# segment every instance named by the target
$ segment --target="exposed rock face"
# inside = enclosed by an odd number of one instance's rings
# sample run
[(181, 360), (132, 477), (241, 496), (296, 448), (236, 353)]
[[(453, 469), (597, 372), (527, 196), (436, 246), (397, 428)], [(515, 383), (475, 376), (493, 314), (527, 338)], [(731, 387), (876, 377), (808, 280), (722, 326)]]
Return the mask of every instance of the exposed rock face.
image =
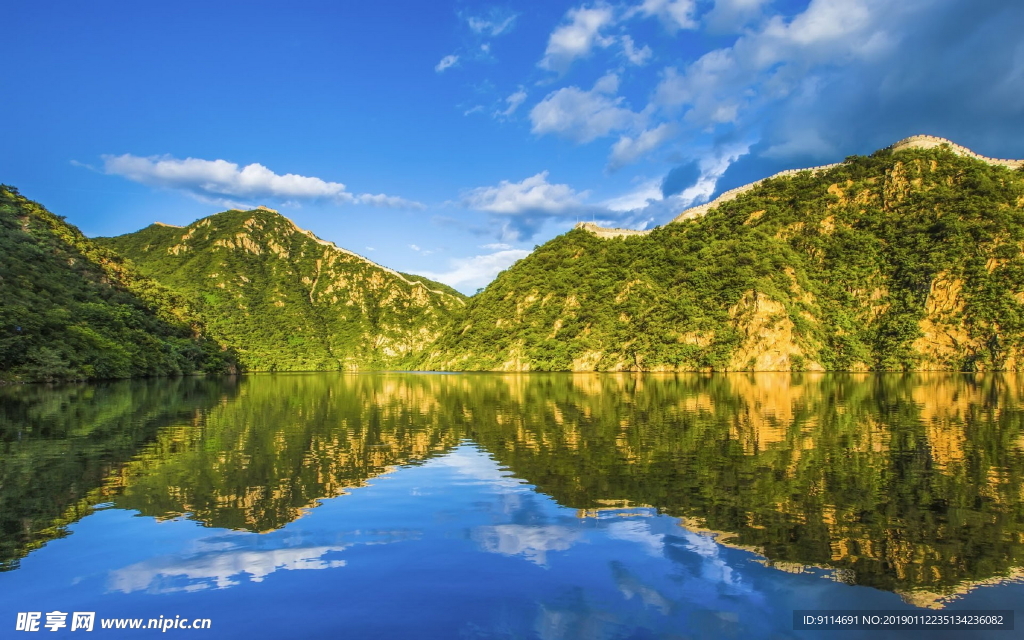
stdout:
[(951, 278), (948, 274), (940, 273), (932, 281), (924, 309), (925, 313), (919, 324), (921, 335), (913, 344), (913, 349), (922, 355), (920, 370), (944, 370), (953, 367), (978, 350), (981, 346), (979, 339), (970, 335), (960, 322), (965, 306), (961, 293), (964, 283), (960, 278)]
[(729, 309), (729, 316), (734, 327), (741, 337), (741, 345), (732, 353), (727, 369), (737, 371), (788, 371), (794, 369), (824, 370), (819, 363), (805, 359), (803, 349), (795, 343), (795, 327), (784, 305), (756, 291), (747, 291), (736, 305)]
[(135, 261), (144, 271), (171, 288), (197, 299), (216, 336), (238, 349), (245, 365), (255, 370), (363, 369), (405, 367), (438, 337), (452, 313), (464, 306), (463, 296), (441, 284), (401, 274), (319, 238), (270, 209), (262, 208), (250, 211), (229, 211), (200, 220), (183, 229), (154, 225), (135, 233), (102, 241)]

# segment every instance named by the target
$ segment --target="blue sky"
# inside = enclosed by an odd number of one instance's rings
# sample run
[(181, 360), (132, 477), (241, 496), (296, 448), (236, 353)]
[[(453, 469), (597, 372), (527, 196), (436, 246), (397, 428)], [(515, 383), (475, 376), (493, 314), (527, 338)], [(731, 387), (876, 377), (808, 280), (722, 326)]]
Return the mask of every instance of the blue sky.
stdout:
[(1024, 4), (1015, 0), (633, 0), (622, 3), (534, 1), (491, 3), (424, 1), (373, 4), (354, 2), (202, 2), (8, 3), (3, 12), (0, 178), (94, 236), (131, 232), (155, 221), (181, 225), (232, 206), (267, 204), (305, 228), (389, 267), (438, 278), (470, 294), (528, 251), (583, 220), (639, 228), (665, 223), (683, 209), (720, 191), (789, 168), (817, 165), (872, 151), (916, 132), (944, 136), (988, 156), (1024, 158)]

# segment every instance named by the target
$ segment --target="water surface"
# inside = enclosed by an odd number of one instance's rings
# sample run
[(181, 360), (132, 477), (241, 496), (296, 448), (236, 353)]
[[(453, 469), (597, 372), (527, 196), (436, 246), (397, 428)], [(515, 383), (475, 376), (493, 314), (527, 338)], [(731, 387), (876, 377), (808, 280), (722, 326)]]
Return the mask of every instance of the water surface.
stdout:
[[(0, 389), (0, 569), (0, 629), (13, 633), (17, 611), (95, 611), (98, 617), (183, 617), (212, 619), (212, 631), (171, 630), (166, 633), (246, 638), (807, 638), (816, 634), (792, 629), (793, 609), (1015, 610), (1024, 593), (1024, 380), (1004, 375), (846, 375), (788, 374), (673, 375), (559, 374), (529, 375), (329, 374), (324, 373), (138, 381), (61, 387), (29, 386)], [(936, 637), (932, 632), (820, 632), (822, 637)], [(1015, 632), (956, 632), (946, 637), (1014, 637)], [(149, 637), (160, 632), (97, 630), (101, 636)]]

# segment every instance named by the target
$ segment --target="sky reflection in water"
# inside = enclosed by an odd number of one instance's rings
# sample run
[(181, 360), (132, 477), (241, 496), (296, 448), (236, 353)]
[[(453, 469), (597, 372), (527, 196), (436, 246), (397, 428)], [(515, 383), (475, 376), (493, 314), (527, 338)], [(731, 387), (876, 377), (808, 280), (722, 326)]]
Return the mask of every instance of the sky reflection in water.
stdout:
[[(3, 536), (9, 571), (0, 574), (0, 628), (13, 629), (16, 611), (96, 611), (99, 617), (209, 616), (216, 637), (645, 638), (709, 637), (802, 638), (812, 634), (791, 631), (793, 608), (912, 608), (910, 602), (978, 609), (1014, 608), (1024, 588), (1001, 580), (1020, 565), (1020, 428), (1016, 383), (932, 378), (890, 383), (781, 378), (727, 385), (702, 379), (535, 376), (320, 376), (255, 377), (241, 382), (193, 381), (161, 392), (138, 382), (96, 389), (85, 399), (80, 388), (4, 404), (3, 508), (17, 509), (30, 533)], [(801, 498), (803, 472), (819, 483), (814, 450), (831, 461), (817, 499)], [(929, 557), (960, 556), (967, 568), (919, 572)], [(862, 540), (879, 531), (904, 537), (881, 551)], [(843, 632), (843, 637), (935, 637), (924, 633)], [(901, 504), (921, 503), (925, 493), (938, 505), (912, 515)], [(991, 545), (978, 521), (1003, 527)], [(29, 499), (46, 484), (49, 502)], [(893, 563), (902, 548), (920, 556)], [(922, 388), (939, 406), (918, 402)], [(982, 471), (989, 484), (967, 486)], [(982, 632), (975, 637), (1011, 637), (1004, 632)], [(962, 593), (950, 603), (934, 597)]]

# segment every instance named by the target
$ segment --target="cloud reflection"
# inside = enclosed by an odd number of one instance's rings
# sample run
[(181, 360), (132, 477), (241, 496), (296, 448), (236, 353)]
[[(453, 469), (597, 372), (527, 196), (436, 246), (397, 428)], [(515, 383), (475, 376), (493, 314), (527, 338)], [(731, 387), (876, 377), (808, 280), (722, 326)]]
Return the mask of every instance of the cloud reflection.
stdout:
[(317, 570), (345, 566), (345, 560), (325, 559), (328, 554), (344, 550), (348, 545), (336, 546), (315, 546), (257, 550), (248, 548), (235, 548), (224, 551), (208, 551), (185, 559), (178, 556), (161, 556), (110, 572), (110, 590), (126, 593), (145, 591), (152, 593), (167, 593), (183, 591), (197, 591), (212, 588), (222, 589), (240, 584), (239, 578), (244, 574), (252, 582), (260, 582), (267, 576), (279, 570)]

